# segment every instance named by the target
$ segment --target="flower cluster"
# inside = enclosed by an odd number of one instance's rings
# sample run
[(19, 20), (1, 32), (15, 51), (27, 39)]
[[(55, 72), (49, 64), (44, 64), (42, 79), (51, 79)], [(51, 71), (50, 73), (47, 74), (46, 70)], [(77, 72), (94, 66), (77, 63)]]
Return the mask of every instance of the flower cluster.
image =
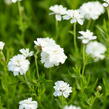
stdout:
[(0, 50), (3, 50), (5, 43), (1, 41), (0, 42)]
[(36, 45), (37, 46), (41, 48), (41, 63), (43, 63), (46, 68), (51, 68), (49, 67), (57, 66), (61, 63), (62, 65), (64, 63), (67, 57), (64, 53), (63, 47), (62, 49), (59, 45), (57, 45), (53, 39), (47, 38), (38, 38), (36, 42), (35, 40), (34, 42)]
[(88, 41), (95, 40), (97, 37), (92, 34), (94, 33), (89, 31), (91, 30), (86, 30), (88, 31), (79, 31), (79, 33), (83, 36), (78, 37), (78, 39), (81, 39), (83, 44), (86, 44), (90, 42)]
[(63, 81), (59, 81), (55, 82), (54, 90), (55, 88), (54, 96), (64, 96), (65, 98), (69, 97), (69, 96), (72, 91), (72, 87), (69, 86), (69, 84)]
[(108, 7), (109, 5), (109, 0), (102, 0), (104, 1), (103, 5), (104, 7)]
[(27, 49), (22, 48), (24, 49), (21, 49), (19, 50), (22, 55), (27, 58), (33, 56), (34, 52), (33, 51), (29, 51), (28, 47)]
[(80, 10), (81, 14), (85, 17), (83, 18), (90, 20), (88, 19), (93, 19), (94, 20), (98, 19), (100, 15), (104, 13), (104, 8), (100, 2), (96, 1), (94, 2), (90, 2), (84, 3), (80, 8)]
[(56, 18), (57, 21), (61, 21), (62, 19), (65, 20), (70, 20), (70, 23), (74, 23), (78, 22), (79, 24), (83, 25), (84, 19), (79, 10), (67, 10), (67, 8), (63, 8), (63, 6), (61, 5), (53, 5), (55, 6), (51, 6), (50, 9), (50, 10), (54, 12), (50, 13), (53, 14), (51, 13), (55, 14)]
[[(53, 12), (50, 14), (55, 14), (56, 19), (57, 21), (61, 21), (62, 19), (66, 20), (70, 20), (70, 23), (75, 23), (77, 22), (81, 25), (83, 25), (85, 19), (89, 19), (87, 20), (91, 19), (95, 20), (99, 18), (100, 15), (104, 13), (105, 9), (104, 11), (104, 8), (100, 2), (96, 1), (94, 2), (88, 2), (83, 4), (79, 9), (75, 10), (69, 9), (67, 11), (67, 8), (65, 8), (61, 5), (55, 5), (50, 7), (50, 10)], [(108, 0), (104, 0), (106, 1)]]
[(106, 50), (106, 47), (102, 44), (96, 41), (91, 41), (94, 40), (98, 37), (96, 36), (94, 36), (92, 31), (91, 33), (88, 29), (86, 32), (82, 31), (78, 32), (83, 36), (79, 36), (78, 39), (81, 39), (83, 44), (86, 44), (86, 53), (92, 57), (92, 59), (93, 57), (95, 61), (101, 60), (105, 58), (104, 52), (105, 54)]
[(53, 5), (55, 6), (51, 6), (49, 9), (53, 12), (49, 14), (51, 15), (54, 14), (55, 14), (56, 19), (57, 21), (61, 21), (62, 20), (62, 16), (66, 14), (67, 9), (65, 8), (61, 5)]
[(20, 75), (18, 74), (23, 75), (28, 71), (30, 63), (28, 59), (25, 59), (29, 56), (32, 56), (33, 54), (33, 52), (29, 52), (29, 49), (22, 49), (19, 51), (23, 54), (19, 54), (11, 58), (8, 64), (8, 70), (13, 72), (14, 76), (18, 75)]
[(86, 53), (92, 57), (93, 57), (95, 61), (101, 60), (105, 58), (104, 52), (105, 54), (106, 50), (106, 47), (102, 44), (96, 41), (94, 41), (89, 43), (88, 43), (86, 47)]
[(65, 13), (67, 14), (63, 16), (64, 21), (65, 20), (69, 20), (70, 18), (70, 23), (76, 23), (77, 22), (81, 25), (83, 25), (84, 21), (84, 17), (82, 15), (79, 10), (69, 10)]
[(19, 104), (19, 109), (37, 109), (38, 107), (38, 105), (37, 101), (32, 101), (32, 98), (28, 98), (28, 99), (20, 101)]
[(70, 106), (65, 106), (64, 109), (82, 109), (80, 107), (72, 105), (68, 105)]

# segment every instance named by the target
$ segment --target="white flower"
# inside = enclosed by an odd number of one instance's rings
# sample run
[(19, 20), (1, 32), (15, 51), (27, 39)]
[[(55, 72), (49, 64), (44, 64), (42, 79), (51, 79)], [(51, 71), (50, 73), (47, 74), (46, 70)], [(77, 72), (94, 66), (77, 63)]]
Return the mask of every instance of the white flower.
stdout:
[(67, 57), (64, 53), (63, 47), (62, 49), (58, 44), (57, 46), (56, 42), (52, 39), (48, 38), (38, 38), (36, 42), (35, 40), (34, 42), (36, 45), (41, 47), (41, 63), (45, 64), (44, 65), (44, 67), (49, 68), (54, 66), (58, 66), (60, 63), (63, 64), (67, 58)]
[(90, 32), (88, 29), (85, 33), (85, 31), (79, 31), (79, 33), (83, 36), (79, 36), (78, 39), (81, 39), (83, 44), (86, 44), (90, 42), (88, 41), (95, 40), (97, 37), (93, 35), (93, 32)]
[(109, 0), (102, 0), (104, 1), (103, 5), (104, 7), (108, 7), (109, 5)]
[(41, 61), (47, 69), (48, 68), (55, 66), (58, 66), (60, 63), (63, 64), (67, 58), (64, 53), (64, 52), (63, 48), (59, 48), (61, 47), (57, 45), (57, 46), (52, 47), (48, 47), (48, 48), (41, 52)]
[(73, 105), (67, 106), (67, 105), (63, 108), (66, 109), (82, 109), (80, 107), (74, 106)]
[(83, 16), (87, 19), (91, 19), (95, 20), (99, 18), (100, 15), (104, 13), (105, 9), (104, 11), (104, 8), (100, 2), (96, 1), (94, 2), (89, 2), (85, 3), (80, 7), (80, 11)]
[(19, 75), (24, 75), (27, 71), (29, 69), (29, 65), (30, 63), (26, 58), (26, 57), (20, 54), (17, 55), (10, 59), (9, 63), (8, 64), (8, 70), (13, 72), (14, 76), (18, 75), (21, 74)]
[(104, 52), (105, 54), (106, 50), (106, 47), (102, 44), (96, 41), (95, 41), (88, 43), (88, 45), (86, 47), (86, 53), (92, 57), (92, 59), (93, 57), (95, 61), (101, 60), (105, 58)]
[(19, 102), (19, 109), (37, 109), (38, 108), (38, 104), (37, 101), (32, 101), (32, 98), (29, 98), (25, 100)]
[(19, 1), (23, 1), (21, 0), (5, 0), (5, 2), (8, 6), (9, 5), (13, 3), (15, 3)]
[(80, 12), (79, 10), (69, 10), (65, 13), (67, 14), (63, 16), (64, 21), (65, 20), (69, 20), (69, 18), (71, 23), (76, 23), (77, 22), (81, 25), (83, 25), (84, 21), (84, 17), (83, 16)]
[(55, 14), (55, 17), (57, 21), (61, 21), (62, 20), (62, 16), (66, 13), (66, 8), (61, 5), (53, 5), (55, 6), (51, 6), (49, 9), (53, 12), (50, 13), (50, 15)]
[(1, 41), (0, 42), (0, 50), (3, 50), (5, 43)]
[(29, 51), (28, 47), (27, 49), (22, 49), (18, 50), (20, 51), (21, 54), (22, 52), (22, 56), (23, 54), (26, 58), (29, 57), (33, 56), (34, 52), (33, 51)]
[(14, 3), (15, 3), (19, 1), (23, 1), (21, 0), (10, 0)]
[(63, 81), (59, 81), (55, 82), (55, 87), (54, 85), (55, 92), (52, 94), (55, 96), (65, 96), (63, 97), (68, 98), (70, 94), (72, 91), (72, 87), (69, 86), (69, 84)]
[(56, 43), (53, 39), (49, 38), (37, 38), (37, 41), (34, 41), (35, 45), (38, 46), (43, 50), (49, 47), (53, 47), (57, 44)]

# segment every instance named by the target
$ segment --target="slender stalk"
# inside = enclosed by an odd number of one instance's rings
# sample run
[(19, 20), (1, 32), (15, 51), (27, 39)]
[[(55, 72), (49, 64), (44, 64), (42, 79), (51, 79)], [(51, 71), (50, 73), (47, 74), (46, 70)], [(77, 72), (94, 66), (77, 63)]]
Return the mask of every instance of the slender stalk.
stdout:
[(29, 86), (29, 82), (25, 73), (24, 78), (25, 80), (28, 86)]
[(89, 22), (88, 23), (86, 28), (89, 29), (91, 25), (92, 21), (91, 19), (87, 21)]
[(6, 68), (7, 65), (6, 58), (2, 50), (0, 50), (0, 62), (4, 67), (4, 71), (7, 72), (7, 66)]
[(36, 52), (35, 56), (34, 54), (35, 60), (36, 69), (37, 73), (37, 77), (39, 78), (39, 72), (38, 63), (37, 58), (38, 60), (38, 52)]
[(76, 35), (76, 23), (74, 23), (74, 47), (77, 52), (77, 48), (78, 50), (77, 46)]
[(22, 19), (21, 12), (22, 14), (21, 10), (21, 6), (20, 1), (18, 1), (18, 6), (19, 16), (20, 20)]
[[(18, 1), (18, 12), (19, 12), (19, 28), (21, 32), (21, 35), (20, 35), (21, 36), (20, 39), (21, 39), (20, 41), (21, 41), (21, 43), (24, 46), (24, 42), (23, 41), (24, 41), (24, 32), (25, 32), (25, 28), (23, 27), (25, 25), (23, 24), (23, 10), (22, 10), (23, 8), (22, 8), (20, 1)], [(22, 39), (21, 38), (22, 38)]]
[(48, 77), (50, 81), (51, 80), (51, 76), (52, 68), (50, 68), (48, 73)]
[(33, 92), (33, 90), (31, 84), (28, 79), (26, 73), (24, 76), (24, 79), (29, 89)]
[(64, 106), (64, 97), (62, 96), (60, 96), (61, 106), (62, 109)]
[(109, 20), (109, 7), (107, 7), (107, 12), (108, 18)]
[(85, 71), (86, 62), (85, 49), (85, 45), (83, 45), (83, 51), (82, 49), (83, 55), (83, 66), (82, 71), (82, 75), (84, 75)]
[[(20, 25), (24, 24), (23, 23), (22, 11), (22, 7), (20, 3), (20, 1), (18, 1), (18, 7), (19, 17)], [(20, 27), (20, 29), (23, 33), (24, 29), (21, 29)]]
[(2, 64), (4, 64), (6, 61), (4, 54), (2, 50), (0, 50), (0, 59)]
[(58, 21), (56, 19), (56, 40), (58, 40)]

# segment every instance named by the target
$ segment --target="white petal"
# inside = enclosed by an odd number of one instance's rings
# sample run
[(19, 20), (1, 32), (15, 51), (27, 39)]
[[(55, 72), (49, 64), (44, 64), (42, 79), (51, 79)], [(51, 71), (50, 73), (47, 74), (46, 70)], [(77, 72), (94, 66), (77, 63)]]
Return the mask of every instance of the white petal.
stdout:
[(76, 19), (73, 19), (69, 22), (72, 23), (76, 23), (77, 22)]
[(78, 20), (78, 23), (81, 25), (83, 25), (83, 20)]
[(86, 44), (90, 41), (88, 40), (82, 40), (83, 45), (84, 44)]
[(108, 7), (108, 3), (103, 3), (104, 8), (105, 7)]
[(62, 19), (66, 20), (69, 20), (70, 18), (70, 16), (66, 15), (62, 17), (64, 18)]
[(57, 15), (55, 16), (57, 21), (61, 21), (62, 19), (61, 15)]

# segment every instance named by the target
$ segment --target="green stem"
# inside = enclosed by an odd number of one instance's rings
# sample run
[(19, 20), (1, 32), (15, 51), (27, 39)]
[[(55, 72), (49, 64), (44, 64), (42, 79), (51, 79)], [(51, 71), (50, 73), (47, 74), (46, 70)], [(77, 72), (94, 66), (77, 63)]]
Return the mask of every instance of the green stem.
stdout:
[(60, 96), (61, 104), (61, 108), (65, 107), (64, 106), (64, 97), (62, 96)]
[(108, 20), (109, 18), (109, 7), (107, 7), (107, 8)]
[(92, 21), (91, 19), (87, 21), (89, 22), (88, 23), (86, 28), (89, 29), (91, 25)]
[(6, 68), (7, 65), (6, 58), (2, 50), (0, 50), (0, 61), (4, 68), (4, 71), (7, 72), (7, 66)]
[(51, 79), (52, 68), (50, 68), (48, 73), (48, 77), (50, 81)]
[[(18, 1), (18, 6), (19, 18), (20, 24), (21, 26), (23, 22), (22, 13), (22, 7), (20, 3), (20, 1)], [(23, 33), (24, 30), (20, 28), (20, 29)]]
[(36, 69), (37, 73), (37, 77), (39, 78), (39, 74), (38, 63), (37, 58), (38, 58), (37, 54), (38, 56), (38, 52), (36, 52), (35, 56), (34, 54), (35, 60)]
[(85, 45), (83, 45), (83, 51), (82, 49), (83, 55), (83, 66), (82, 71), (82, 75), (84, 75), (85, 71), (86, 62), (85, 49)]
[(74, 23), (74, 47), (77, 52), (77, 47), (76, 34), (76, 23)]
[(24, 78), (26, 83), (28, 87), (31, 91), (32, 92), (34, 92), (32, 88), (31, 84), (28, 79), (26, 74), (25, 73)]
[(25, 29), (23, 26), (24, 26), (23, 19), (23, 13), (22, 9), (23, 9), (21, 5), (20, 1), (18, 1), (18, 6), (19, 18), (19, 30), (21, 31), (21, 35), (19, 36), (22, 36), (18, 38), (20, 39), (22, 40), (20, 40), (22, 45), (24, 46), (24, 41), (23, 43), (24, 39), (24, 35)]
[(20, 20), (21, 18), (22, 20), (21, 15), (21, 5), (19, 0), (18, 2), (18, 8)]
[(58, 40), (58, 21), (56, 19), (56, 40)]
[(27, 78), (26, 74), (25, 73), (24, 78), (28, 86), (30, 87), (30, 84)]

